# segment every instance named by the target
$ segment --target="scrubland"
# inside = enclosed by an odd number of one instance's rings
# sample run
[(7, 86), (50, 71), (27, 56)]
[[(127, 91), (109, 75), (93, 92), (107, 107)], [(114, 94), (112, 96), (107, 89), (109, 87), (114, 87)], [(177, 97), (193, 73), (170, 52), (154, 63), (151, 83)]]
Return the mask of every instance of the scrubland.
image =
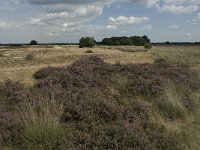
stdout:
[[(155, 46), (150, 50), (146, 50), (142, 47), (126, 46), (97, 46), (94, 48), (78, 48), (78, 46), (37, 46), (5, 47), (0, 47), (0, 147), (2, 149), (50, 149), (58, 149), (62, 150), (69, 149), (135, 149), (148, 150), (152, 149), (187, 150), (198, 150), (200, 146), (200, 55), (200, 46)], [(90, 53), (86, 52), (90, 49)]]

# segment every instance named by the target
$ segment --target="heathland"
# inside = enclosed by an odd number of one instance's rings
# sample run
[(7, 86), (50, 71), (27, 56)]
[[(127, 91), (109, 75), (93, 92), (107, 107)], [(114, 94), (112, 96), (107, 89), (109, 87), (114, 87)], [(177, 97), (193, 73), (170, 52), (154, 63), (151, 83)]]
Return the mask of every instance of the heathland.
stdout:
[(0, 148), (5, 149), (114, 149), (174, 149), (197, 150), (200, 146), (200, 77), (200, 46), (183, 45), (161, 45), (155, 46), (151, 49), (145, 49), (141, 46), (96, 46), (93, 48), (80, 48), (76, 45), (26, 45), (22, 46), (0, 46)]

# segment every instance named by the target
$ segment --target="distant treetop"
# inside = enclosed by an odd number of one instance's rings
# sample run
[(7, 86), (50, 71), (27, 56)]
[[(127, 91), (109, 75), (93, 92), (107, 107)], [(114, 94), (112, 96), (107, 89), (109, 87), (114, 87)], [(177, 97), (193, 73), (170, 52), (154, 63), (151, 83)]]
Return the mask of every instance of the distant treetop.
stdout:
[(33, 40), (30, 42), (30, 45), (37, 45), (37, 41)]

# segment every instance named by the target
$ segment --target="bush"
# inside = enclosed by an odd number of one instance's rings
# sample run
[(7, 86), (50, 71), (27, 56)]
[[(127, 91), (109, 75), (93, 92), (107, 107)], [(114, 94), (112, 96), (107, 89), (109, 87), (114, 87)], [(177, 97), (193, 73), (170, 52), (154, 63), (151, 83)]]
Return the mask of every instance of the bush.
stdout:
[(93, 53), (93, 51), (91, 50), (87, 50), (86, 53)]
[(26, 60), (30, 61), (34, 60), (34, 55), (32, 54), (27, 54), (25, 58)]
[(30, 42), (30, 45), (37, 45), (37, 41), (33, 40)]
[(81, 48), (86, 47), (90, 47), (90, 48), (95, 46), (95, 41), (93, 37), (82, 37), (79, 42), (79, 47)]
[(144, 46), (145, 49), (151, 49), (152, 47), (153, 46), (149, 43), (146, 43)]
[(18, 144), (20, 135), (20, 130), (21, 128), (16, 119), (14, 115), (10, 112), (0, 112), (0, 149), (2, 145), (3, 146), (13, 146)]

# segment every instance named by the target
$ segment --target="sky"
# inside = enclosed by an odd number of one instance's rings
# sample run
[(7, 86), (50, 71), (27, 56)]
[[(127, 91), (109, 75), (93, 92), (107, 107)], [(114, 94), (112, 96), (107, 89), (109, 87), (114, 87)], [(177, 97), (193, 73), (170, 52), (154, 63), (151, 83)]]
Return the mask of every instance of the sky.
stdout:
[(163, 42), (167, 41), (174, 42), (200, 42), (200, 0), (0, 0), (0, 43), (26, 43), (36, 39), (40, 43), (61, 42), (77, 42), (81, 37), (88, 36), (94, 37), (96, 41), (101, 41), (104, 37), (121, 36), (132, 36), (137, 35), (139, 36), (146, 35), (150, 38), (152, 42)]

